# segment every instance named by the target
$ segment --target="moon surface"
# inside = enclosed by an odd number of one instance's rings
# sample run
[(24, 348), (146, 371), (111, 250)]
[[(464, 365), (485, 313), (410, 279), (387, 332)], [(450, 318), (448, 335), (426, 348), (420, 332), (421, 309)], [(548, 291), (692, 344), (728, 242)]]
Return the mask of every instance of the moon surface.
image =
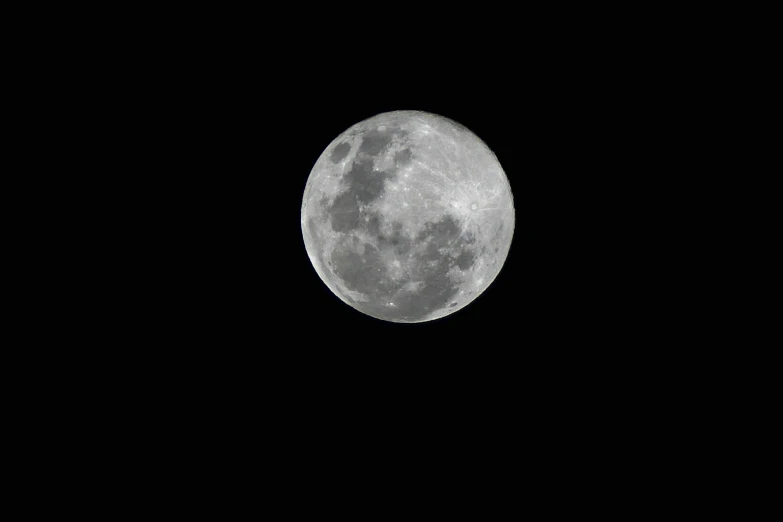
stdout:
[(514, 229), (515, 212), (509, 182), (494, 153), (475, 134), (457, 122), (438, 115), (417, 111), (397, 111), (380, 114), (355, 124), (332, 141), (314, 165), (305, 188), (301, 212), (301, 224), (305, 247), (316, 272), (336, 296), (358, 311), (385, 321), (412, 323), (434, 320), (458, 311), (479, 296), (496, 278), (508, 255)]

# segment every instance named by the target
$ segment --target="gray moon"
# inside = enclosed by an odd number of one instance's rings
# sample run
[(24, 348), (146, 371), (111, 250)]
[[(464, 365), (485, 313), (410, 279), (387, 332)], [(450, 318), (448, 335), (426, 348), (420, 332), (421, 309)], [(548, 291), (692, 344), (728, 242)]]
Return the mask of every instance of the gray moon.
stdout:
[(510, 184), (494, 153), (481, 139), (461, 124), (442, 116), (418, 111), (398, 111), (379, 114), (354, 125), (333, 140), (317, 160), (306, 183), (301, 210), (301, 224), (305, 248), (318, 275), (334, 294), (357, 311), (382, 320), (405, 323), (424, 322), (444, 317), (468, 305), (494, 281), (507, 258), (514, 230), (515, 214)]

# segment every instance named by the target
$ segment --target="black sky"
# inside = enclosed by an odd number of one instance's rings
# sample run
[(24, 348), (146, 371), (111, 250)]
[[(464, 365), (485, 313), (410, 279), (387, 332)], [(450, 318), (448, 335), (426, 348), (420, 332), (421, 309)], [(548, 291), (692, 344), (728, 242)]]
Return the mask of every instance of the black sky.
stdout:
[[(431, 371), (454, 362), (464, 370), (471, 364), (502, 374), (536, 366), (553, 373), (560, 364), (573, 373), (625, 354), (626, 345), (655, 343), (657, 311), (646, 297), (661, 277), (655, 267), (667, 262), (646, 240), (657, 216), (644, 211), (660, 170), (655, 153), (657, 125), (666, 113), (665, 98), (640, 63), (642, 50), (628, 50), (596, 38), (587, 46), (576, 32), (571, 39), (502, 33), (503, 41), (482, 34), (482, 47), (467, 39), (457, 39), (448, 50), (434, 42), (394, 39), (371, 42), (318, 39), (295, 41), (250, 31), (221, 31), (219, 41), (203, 39), (185, 51), (159, 60), (159, 73), (129, 108), (135, 118), (152, 117), (145, 140), (161, 153), (143, 172), (150, 179), (152, 206), (165, 217), (153, 227), (159, 258), (155, 280), (163, 283), (153, 304), (170, 335), (207, 353), (219, 345), (250, 366), (275, 360), (306, 361), (312, 372), (326, 366), (334, 371), (359, 365), (422, 365)], [(378, 113), (404, 109), (428, 111), (454, 119), (478, 135), (495, 152), (510, 181), (516, 209), (515, 232), (508, 259), (494, 283), (468, 307), (448, 317), (428, 323), (405, 325), (387, 323), (361, 314), (340, 301), (319, 279), (307, 257), (300, 230), (301, 199), (309, 172), (325, 147), (343, 130)]]

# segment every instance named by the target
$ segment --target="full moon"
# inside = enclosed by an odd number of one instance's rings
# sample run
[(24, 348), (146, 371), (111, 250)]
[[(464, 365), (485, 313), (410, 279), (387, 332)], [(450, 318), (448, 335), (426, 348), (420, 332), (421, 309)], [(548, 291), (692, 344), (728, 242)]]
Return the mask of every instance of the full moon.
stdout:
[(397, 111), (379, 114), (352, 126), (332, 141), (317, 160), (306, 183), (301, 210), (301, 224), (305, 248), (318, 275), (335, 295), (358, 311), (381, 320), (413, 324), (438, 319), (460, 310), (485, 291), (498, 275), (508, 255), (514, 229), (515, 212), (509, 182), (493, 151), (465, 126), (440, 115), (416, 111)]

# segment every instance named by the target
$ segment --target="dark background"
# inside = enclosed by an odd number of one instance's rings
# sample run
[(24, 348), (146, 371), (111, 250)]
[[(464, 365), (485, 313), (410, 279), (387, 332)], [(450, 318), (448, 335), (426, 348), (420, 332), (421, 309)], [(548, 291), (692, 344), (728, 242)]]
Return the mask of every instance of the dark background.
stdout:
[[(53, 135), (76, 135), (78, 143), (59, 152), (58, 163), (92, 175), (61, 175), (61, 183), (90, 202), (68, 210), (83, 217), (82, 227), (63, 226), (67, 243), (53, 255), (68, 287), (50, 307), (70, 311), (60, 325), (35, 325), (56, 333), (56, 356), (39, 356), (64, 383), (62, 390), (82, 392), (46, 397), (67, 413), (63, 426), (79, 425), (77, 411), (99, 424), (95, 439), (132, 441), (118, 445), (130, 460), (165, 462), (186, 473), (230, 461), (251, 474), (276, 459), (282, 463), (276, 485), (308, 478), (328, 484), (346, 455), (359, 456), (358, 478), (401, 461), (407, 477), (424, 462), (446, 473), (508, 461), (511, 474), (537, 460), (544, 481), (564, 475), (589, 484), (612, 453), (618, 462), (616, 477), (671, 457), (667, 446), (698, 447), (702, 442), (686, 428), (704, 413), (710, 390), (698, 377), (709, 373), (700, 329), (689, 327), (698, 315), (695, 281), (702, 268), (688, 258), (688, 249), (699, 241), (703, 217), (681, 226), (680, 208), (703, 196), (685, 183), (699, 159), (678, 157), (697, 140), (693, 127), (704, 86), (689, 80), (705, 61), (699, 45), (666, 47), (679, 29), (645, 14), (586, 12), (556, 7), (553, 13), (470, 11), (460, 21), (415, 10), (355, 20), (322, 18), (307, 5), (299, 13), (200, 11), (195, 5), (172, 13), (144, 12), (122, 29), (107, 21), (78, 48), (54, 47), (62, 65), (44, 91), (65, 114), (52, 128)], [(301, 200), (309, 172), (327, 144), (351, 125), (382, 112), (403, 109), (429, 111), (458, 121), (479, 136), (495, 152), (511, 183), (516, 211), (515, 233), (507, 261), (494, 283), (467, 308), (437, 321), (410, 325), (382, 322), (351, 309), (328, 290), (309, 263), (300, 232)], [(82, 137), (74, 122), (89, 128)]]
[[(390, 37), (380, 29), (336, 38), (331, 31), (264, 31), (250, 25), (188, 29), (169, 42), (152, 48), (136, 66), (145, 73), (123, 75), (127, 118), (144, 129), (132, 139), (139, 153), (128, 161), (140, 172), (139, 222), (145, 226), (142, 268), (132, 279), (153, 296), (140, 331), (161, 331), (164, 339), (243, 370), (278, 360), (292, 371), (362, 374), (372, 381), (379, 372), (420, 369), (427, 372), (463, 372), (497, 384), (517, 372), (531, 372), (531, 377), (574, 372), (574, 377), (606, 370), (629, 358), (639, 369), (663, 334), (658, 324), (678, 319), (656, 305), (671, 255), (658, 249), (656, 228), (665, 218), (669, 203), (656, 200), (671, 170), (660, 151), (681, 147), (671, 132), (661, 132), (671, 114), (673, 97), (688, 96), (687, 91), (656, 72), (661, 60), (644, 38), (634, 40), (630, 27), (608, 35), (574, 23), (568, 30), (558, 26), (461, 34), (408, 25)], [(496, 154), (511, 183), (516, 211), (515, 233), (507, 261), (494, 283), (468, 307), (443, 319), (421, 324), (392, 324), (363, 315), (342, 302), (320, 281), (306, 254), (300, 228), (301, 197), (312, 166), (329, 142), (351, 125), (382, 112), (402, 109), (429, 111), (459, 121), (484, 140)]]
[[(662, 180), (650, 136), (657, 103), (618, 66), (586, 65), (569, 53), (521, 67), (525, 57), (514, 50), (498, 64), (467, 56), (380, 74), (372, 61), (334, 69), (332, 49), (285, 59), (286, 68), (263, 68), (253, 53), (199, 65), (186, 82), (178, 78), (155, 131), (167, 163), (156, 157), (145, 175), (154, 191), (142, 200), (155, 208), (143, 221), (152, 234), (143, 236), (142, 270), (130, 276), (142, 286), (131, 289), (140, 299), (128, 332), (142, 349), (141, 361), (165, 382), (183, 382), (209, 393), (228, 388), (232, 395), (264, 389), (283, 400), (319, 411), (320, 400), (378, 401), (425, 398), (459, 408), (474, 393), (483, 396), (482, 409), (528, 394), (544, 405), (564, 394), (576, 402), (583, 391), (625, 401), (622, 391), (657, 378), (661, 370), (681, 372), (682, 356), (672, 344), (673, 329), (688, 316), (660, 303), (666, 296), (667, 267), (677, 255), (659, 250), (655, 225), (665, 211), (653, 194)], [(419, 324), (392, 324), (361, 314), (339, 300), (318, 277), (305, 251), (300, 228), (301, 199), (309, 172), (326, 145), (351, 125), (380, 112), (411, 108), (447, 116), (467, 126), (493, 149), (511, 182), (516, 212), (515, 233), (507, 261), (494, 283), (468, 307), (443, 319)], [(638, 401), (659, 389), (642, 387)]]
[[(220, 425), (244, 444), (269, 436), (281, 447), (294, 448), (291, 460), (337, 465), (331, 447), (372, 445), (381, 434), (399, 440), (411, 440), (449, 466), (449, 437), (463, 435), (496, 440), (483, 446), (490, 459), (504, 459), (525, 425), (541, 443), (574, 445), (573, 432), (620, 421), (624, 430), (648, 429), (644, 415), (681, 371), (662, 324), (682, 320), (656, 305), (661, 262), (650, 225), (661, 213), (647, 213), (655, 178), (655, 144), (649, 140), (660, 101), (623, 55), (615, 58), (558, 40), (529, 48), (521, 45), (475, 48), (469, 40), (446, 51), (434, 41), (412, 40), (416, 54), (394, 42), (370, 46), (319, 41), (257, 41), (253, 32), (244, 40), (226, 31), (221, 44), (155, 53), (154, 74), (130, 78), (127, 113), (139, 133), (133, 137), (130, 177), (141, 197), (132, 203), (132, 227), (139, 248), (126, 249), (124, 280), (129, 298), (112, 333), (128, 347), (107, 356), (118, 374), (130, 379), (129, 401), (144, 397), (149, 413), (165, 425), (198, 426), (198, 419), (210, 419), (201, 429), (220, 438)], [(421, 324), (395, 324), (368, 317), (344, 304), (320, 281), (307, 256), (300, 228), (301, 199), (310, 170), (326, 146), (351, 125), (382, 112), (402, 109), (429, 111), (456, 120), (478, 135), (496, 154), (510, 181), (516, 212), (515, 232), (508, 259), (493, 284), (465, 309), (441, 319)], [(383, 453), (393, 460), (396, 449), (389, 447)]]
[[(684, 250), (699, 234), (670, 234), (677, 207), (691, 197), (682, 182), (693, 165), (676, 156), (693, 143), (692, 128), (701, 87), (688, 79), (701, 62), (693, 52), (664, 46), (672, 37), (632, 16), (625, 24), (591, 23), (574, 11), (547, 16), (490, 14), (456, 24), (438, 17), (362, 25), (299, 18), (190, 11), (146, 18), (107, 46), (87, 39), (85, 49), (102, 51), (82, 64), (94, 80), (85, 83), (76, 64), (56, 80), (73, 86), (93, 107), (90, 148), (100, 183), (84, 183), (85, 195), (100, 188), (99, 212), (85, 212), (85, 221), (102, 227), (98, 253), (87, 266), (102, 274), (89, 330), (100, 343), (123, 348), (105, 353), (109, 379), (132, 375), (164, 396), (193, 393), (204, 399), (217, 393), (222, 408), (235, 399), (239, 409), (258, 396), (290, 413), (298, 408), (325, 415), (322, 401), (347, 401), (363, 411), (383, 402), (431, 401), (423, 408), (461, 408), (478, 395), (480, 409), (522, 400), (531, 408), (552, 404), (594, 412), (579, 401), (644, 402), (692, 371), (699, 357), (679, 348), (698, 336), (679, 332), (693, 318), (689, 275), (699, 269), (684, 262)], [(381, 112), (405, 109), (435, 112), (465, 125), (493, 149), (510, 180), (516, 212), (515, 232), (508, 259), (494, 283), (465, 309), (439, 320), (417, 324), (392, 324), (361, 314), (339, 300), (318, 277), (305, 251), (300, 226), (301, 199), (309, 173), (327, 144), (351, 125)], [(66, 99), (73, 114), (79, 122), (81, 105)]]

